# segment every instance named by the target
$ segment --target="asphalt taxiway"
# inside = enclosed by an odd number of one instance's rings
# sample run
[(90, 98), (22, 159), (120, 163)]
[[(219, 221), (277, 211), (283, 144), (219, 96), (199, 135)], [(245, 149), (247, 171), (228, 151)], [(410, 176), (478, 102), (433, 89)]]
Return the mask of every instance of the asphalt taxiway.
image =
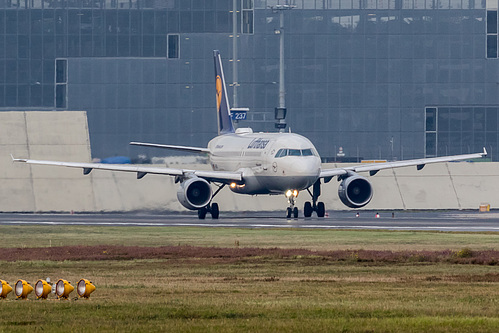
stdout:
[(196, 214), (162, 213), (121, 213), (87, 214), (20, 214), (0, 213), (0, 225), (73, 225), (118, 226), (122, 227), (131, 226), (180, 227), (214, 227), (237, 228), (297, 228), (324, 229), (419, 230), (480, 232), (488, 231), (499, 232), (499, 212), (493, 212), (481, 213), (477, 211), (387, 211), (380, 212), (370, 211), (358, 211), (359, 215), (354, 211), (334, 211), (324, 218), (313, 217), (309, 218), (285, 219), (281, 214), (274, 212), (261, 213), (257, 212), (231, 213), (222, 213), (219, 219), (213, 220), (209, 216), (204, 220), (199, 220)]

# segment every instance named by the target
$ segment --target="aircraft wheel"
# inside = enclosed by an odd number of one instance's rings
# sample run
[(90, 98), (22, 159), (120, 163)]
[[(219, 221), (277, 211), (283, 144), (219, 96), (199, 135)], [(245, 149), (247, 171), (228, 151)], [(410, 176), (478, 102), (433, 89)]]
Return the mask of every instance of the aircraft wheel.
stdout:
[(211, 206), (211, 213), (212, 219), (218, 219), (219, 217), (219, 207), (217, 203), (213, 203)]
[(285, 217), (290, 218), (292, 214), (292, 210), (289, 206), (286, 211), (287, 215), (287, 216)]
[(311, 203), (307, 201), (306, 203), (305, 201), (304, 208), (304, 216), (307, 217), (311, 217), (313, 210)]
[(293, 212), (293, 216), (294, 218), (298, 218), (298, 208), (296, 207), (294, 207)]
[(320, 217), (324, 217), (325, 215), (325, 206), (323, 202), (319, 202), (317, 205), (317, 216)]
[(202, 208), (197, 211), (198, 213), (198, 218), (201, 219), (205, 219), (207, 212), (207, 211), (206, 207), (204, 207)]

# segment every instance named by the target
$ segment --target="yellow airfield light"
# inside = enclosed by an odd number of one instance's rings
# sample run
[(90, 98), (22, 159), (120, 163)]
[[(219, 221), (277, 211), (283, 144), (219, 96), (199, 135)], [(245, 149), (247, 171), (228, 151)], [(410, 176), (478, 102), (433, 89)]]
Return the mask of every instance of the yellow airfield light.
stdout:
[(1, 287), (0, 292), (0, 298), (6, 298), (8, 294), (12, 291), (12, 287), (5, 281), (4, 280), (0, 280)]
[(79, 296), (80, 297), (85, 298), (89, 298), (91, 293), (97, 288), (92, 284), (92, 282), (86, 279), (80, 279), (77, 285), (77, 292)]
[(48, 295), (51, 293), (52, 289), (52, 286), (46, 281), (41, 279), (37, 281), (35, 285), (35, 295), (36, 295), (38, 299), (47, 299)]
[(58, 298), (61, 299), (68, 299), (69, 295), (74, 289), (74, 287), (68, 281), (61, 279), (60, 278), (56, 284), (56, 286), (55, 291)]
[(30, 293), (33, 291), (33, 287), (27, 282), (23, 280), (20, 279), (16, 282), (15, 287), (15, 293), (17, 297), (18, 298), (22, 299), (26, 299), (29, 293)]

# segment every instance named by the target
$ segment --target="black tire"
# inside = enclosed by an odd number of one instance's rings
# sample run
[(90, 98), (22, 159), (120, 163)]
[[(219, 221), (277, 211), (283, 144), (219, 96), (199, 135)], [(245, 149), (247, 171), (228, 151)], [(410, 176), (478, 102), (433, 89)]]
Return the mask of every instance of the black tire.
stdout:
[(296, 207), (294, 207), (293, 212), (293, 216), (294, 218), (298, 218), (298, 208)]
[(307, 201), (306, 203), (305, 201), (304, 208), (304, 217), (311, 217), (313, 210), (311, 203)]
[(219, 207), (217, 203), (213, 203), (211, 206), (211, 213), (212, 219), (218, 219), (219, 217)]
[(317, 205), (317, 216), (320, 217), (324, 217), (325, 215), (325, 206), (323, 202), (319, 202)]
[(197, 211), (198, 213), (198, 218), (203, 220), (204, 219), (205, 219), (207, 213), (207, 209), (204, 207), (202, 208)]
[(289, 206), (286, 211), (286, 216), (287, 218), (291, 218), (292, 212), (292, 210)]

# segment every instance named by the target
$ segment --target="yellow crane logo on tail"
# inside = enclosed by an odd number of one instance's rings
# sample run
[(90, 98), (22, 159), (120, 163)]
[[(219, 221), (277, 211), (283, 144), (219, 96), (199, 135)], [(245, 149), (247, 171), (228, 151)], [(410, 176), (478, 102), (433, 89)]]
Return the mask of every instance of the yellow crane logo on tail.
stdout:
[(216, 86), (217, 104), (217, 110), (220, 110), (220, 108), (222, 97), (222, 81), (220, 76), (218, 75), (217, 74), (216, 81)]

